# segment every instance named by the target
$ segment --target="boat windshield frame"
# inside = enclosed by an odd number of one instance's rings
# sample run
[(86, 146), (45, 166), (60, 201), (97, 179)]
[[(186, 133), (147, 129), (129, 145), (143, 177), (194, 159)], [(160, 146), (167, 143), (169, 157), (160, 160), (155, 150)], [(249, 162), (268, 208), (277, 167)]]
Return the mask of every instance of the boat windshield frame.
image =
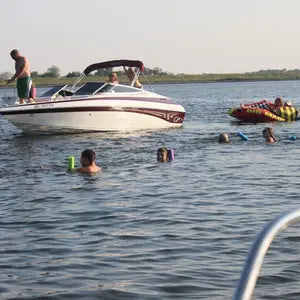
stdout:
[[(145, 91), (142, 89), (131, 86), (120, 84), (114, 84), (107, 82), (86, 82), (81, 85), (75, 90), (69, 89), (71, 88), (67, 85), (66, 85), (59, 89), (55, 90), (52, 96), (59, 95), (63, 97), (76, 96), (88, 96), (102, 94), (123, 94), (142, 93)], [(48, 91), (44, 94), (48, 96), (49, 96), (49, 91)]]
[[(95, 70), (103, 68), (108, 66), (113, 67), (121, 67), (119, 66), (128, 67), (132, 67), (133, 71), (135, 75), (133, 79), (130, 84), (131, 88), (135, 88), (134, 85), (140, 74), (141, 75), (142, 75), (146, 82), (149, 86), (151, 89), (153, 93), (155, 91), (154, 90), (152, 86), (143, 72), (144, 70), (144, 66), (142, 62), (141, 61), (123, 60), (118, 60), (114, 61), (110, 61), (97, 64), (94, 64), (87, 67), (80, 75), (74, 83), (70, 88), (70, 91), (74, 93), (81, 88), (77, 88), (77, 87), (86, 76), (91, 72)], [(143, 90), (143, 88), (141, 89), (137, 88), (137, 90)]]
[(115, 93), (120, 94), (129, 93), (127, 94), (136, 93), (141, 93), (145, 91), (142, 89), (131, 86), (120, 84), (116, 84), (106, 83), (106, 84), (102, 86), (99, 90), (94, 93), (94, 94), (105, 93)]
[(74, 96), (85, 95), (107, 94), (115, 93), (120, 94), (128, 93), (128, 94), (132, 93), (143, 92), (143, 90), (135, 87), (121, 84), (115, 84), (104, 82), (99, 82), (100, 86), (93, 91), (83, 93), (79, 91), (81, 90), (85, 90), (85, 89), (88, 85), (92, 83), (93, 82), (87, 82), (76, 91), (74, 92)]

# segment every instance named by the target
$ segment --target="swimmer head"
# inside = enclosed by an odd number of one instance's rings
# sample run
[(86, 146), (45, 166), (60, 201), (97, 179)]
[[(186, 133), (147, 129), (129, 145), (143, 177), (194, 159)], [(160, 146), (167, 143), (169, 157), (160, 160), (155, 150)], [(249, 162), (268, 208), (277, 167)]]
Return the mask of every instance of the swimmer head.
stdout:
[(266, 137), (267, 142), (271, 142), (272, 143), (277, 141), (276, 137), (275, 137), (273, 129), (271, 127), (267, 127), (263, 129), (262, 134), (265, 139)]
[(165, 147), (161, 147), (163, 148), (159, 148), (157, 151), (157, 161), (162, 162), (167, 162), (168, 160), (168, 149)]
[(221, 143), (229, 143), (229, 139), (228, 134), (224, 133), (221, 133), (219, 136), (218, 142)]
[(81, 157), (80, 162), (81, 160), (82, 167), (87, 167), (91, 166), (96, 159), (96, 155), (94, 151), (90, 149), (86, 149), (81, 153)]
[(157, 150), (157, 161), (162, 162), (169, 162), (173, 160), (174, 160), (174, 150), (172, 149), (167, 149), (166, 147), (162, 147)]
[(271, 127), (267, 127), (263, 129), (262, 133), (263, 137), (267, 138), (272, 136), (273, 134), (273, 129)]

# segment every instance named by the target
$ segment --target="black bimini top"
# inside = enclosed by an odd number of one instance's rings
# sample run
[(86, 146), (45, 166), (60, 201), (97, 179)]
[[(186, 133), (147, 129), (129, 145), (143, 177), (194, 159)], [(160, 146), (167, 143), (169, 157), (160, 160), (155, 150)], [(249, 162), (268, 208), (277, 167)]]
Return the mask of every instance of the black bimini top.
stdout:
[(108, 68), (117, 67), (122, 67), (120, 66), (129, 67), (135, 67), (139, 68), (142, 73), (144, 70), (144, 66), (143, 62), (136, 60), (112, 60), (114, 61), (109, 61), (98, 63), (93, 64), (86, 67), (84, 71), (82, 72), (86, 75), (96, 70)]

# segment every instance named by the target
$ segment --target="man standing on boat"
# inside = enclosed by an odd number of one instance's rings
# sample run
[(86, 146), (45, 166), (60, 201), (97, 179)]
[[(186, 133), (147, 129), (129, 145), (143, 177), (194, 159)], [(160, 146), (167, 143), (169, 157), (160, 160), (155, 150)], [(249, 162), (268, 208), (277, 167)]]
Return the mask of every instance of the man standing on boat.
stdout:
[(18, 50), (16, 49), (15, 49), (10, 52), (10, 55), (15, 62), (15, 73), (11, 79), (7, 81), (7, 84), (14, 82), (17, 78), (17, 92), (19, 99), (19, 103), (22, 104), (24, 103), (24, 99), (29, 99), (30, 97), (30, 93), (32, 82), (31, 78), (29, 62), (27, 58), (23, 56), (21, 56)]

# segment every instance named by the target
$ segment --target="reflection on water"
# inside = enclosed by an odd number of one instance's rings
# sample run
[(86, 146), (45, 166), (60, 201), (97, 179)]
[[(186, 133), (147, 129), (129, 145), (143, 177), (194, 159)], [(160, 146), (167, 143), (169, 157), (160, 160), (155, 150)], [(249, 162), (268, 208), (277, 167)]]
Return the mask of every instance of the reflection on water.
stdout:
[[(109, 299), (231, 299), (249, 248), (255, 237), (265, 223), (280, 213), (297, 207), (300, 182), (298, 159), (299, 155), (299, 140), (289, 142), (288, 135), (299, 136), (300, 122), (271, 124), (279, 141), (273, 145), (266, 145), (260, 133), (266, 124), (241, 124), (228, 117), (227, 110), (232, 106), (265, 98), (271, 100), (280, 95), (300, 106), (300, 84), (296, 82), (286, 82), (167, 85), (156, 86), (156, 92), (176, 98), (187, 110), (186, 120), (182, 129), (122, 134), (99, 133), (70, 135), (26, 136), (1, 117), (0, 122), (0, 205), (0, 290), (1, 298), (45, 297), (50, 294), (52, 298)], [(282, 233), (274, 242), (266, 258), (255, 293), (256, 299), (297, 299), (300, 291), (296, 283), (299, 267), (299, 227), (295, 226)], [(79, 166), (80, 152), (86, 148), (93, 148), (103, 172), (90, 177), (66, 171), (68, 155), (75, 155), (75, 165)], [(175, 159), (172, 163), (162, 164), (156, 162), (156, 149), (162, 146), (175, 149)], [(228, 145), (219, 145), (216, 138), (220, 132), (228, 132), (232, 143)], [(250, 140), (245, 143), (236, 135), (241, 129)]]

